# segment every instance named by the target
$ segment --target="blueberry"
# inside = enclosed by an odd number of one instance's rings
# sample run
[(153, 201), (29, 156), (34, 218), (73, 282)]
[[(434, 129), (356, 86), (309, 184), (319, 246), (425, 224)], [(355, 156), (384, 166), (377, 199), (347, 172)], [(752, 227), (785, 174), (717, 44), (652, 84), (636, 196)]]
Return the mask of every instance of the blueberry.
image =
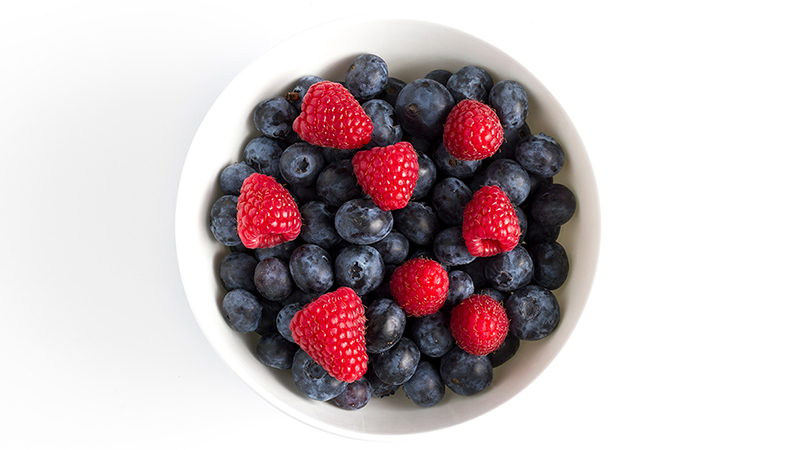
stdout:
[(530, 283), (533, 277), (534, 267), (531, 256), (527, 250), (523, 247), (518, 245), (510, 251), (501, 253), (488, 258), (485, 270), (486, 276), (492, 286), (502, 292), (512, 292)]
[(407, 397), (418, 406), (427, 408), (436, 405), (443, 399), (446, 389), (439, 373), (430, 361), (421, 361), (412, 377), (403, 385), (403, 389)]
[(287, 340), (277, 333), (270, 334), (261, 336), (257, 344), (256, 351), (257, 358), (264, 364), (269, 367), (283, 370), (287, 370), (292, 368), (294, 356), (299, 347), (295, 344)]
[(348, 159), (333, 162), (326, 166), (319, 175), (316, 182), (317, 193), (320, 199), (326, 203), (334, 207), (339, 207), (347, 201), (360, 197), (362, 194), (362, 190), (353, 171), (352, 161)]
[(453, 177), (448, 177), (440, 180), (434, 185), (431, 202), (438, 218), (443, 226), (453, 226), (460, 225), (463, 220), (463, 210), (467, 203), (472, 199), (473, 191), (460, 179)]
[(468, 65), (459, 69), (450, 76), (446, 85), (453, 97), (456, 103), (466, 99), (477, 100), (486, 103), (489, 93), (493, 86), (493, 80), (491, 76), (485, 69), (472, 65)]
[(383, 147), (395, 144), (402, 140), (403, 135), (401, 126), (397, 123), (394, 109), (390, 103), (380, 99), (373, 99), (364, 103), (362, 106), (365, 112), (372, 122), (373, 126), (372, 136), (370, 142), (365, 146), (368, 148), (379, 147)]
[(401, 337), (399, 341), (389, 349), (380, 353), (374, 354), (372, 358), (372, 365), (376, 375), (382, 381), (387, 384), (400, 385), (404, 383), (412, 376), (415, 371), (420, 359), (420, 352), (416, 345), (409, 339), (405, 337)]
[(367, 321), (365, 333), (366, 347), (367, 352), (371, 354), (384, 352), (394, 346), (403, 335), (407, 322), (407, 318), (405, 312), (394, 300), (387, 298), (383, 298), (375, 301), (366, 308), (365, 314)]
[(288, 184), (287, 183), (286, 187), (289, 192), (292, 196), (298, 205), (302, 205), (309, 202), (314, 201), (320, 200), (316, 190), (316, 185), (304, 186)]
[(386, 237), (392, 229), (394, 221), (392, 213), (381, 209), (370, 200), (361, 198), (347, 201), (335, 213), (334, 222), (336, 230), (343, 239), (351, 243), (365, 245), (376, 243)]
[(257, 263), (254, 271), (253, 278), (255, 286), (260, 294), (268, 300), (279, 301), (289, 296), (294, 289), (294, 285), (288, 263), (280, 259), (272, 257), (273, 258), (267, 258)]
[(271, 257), (275, 257), (287, 262), (291, 256), (292, 252), (297, 248), (297, 241), (292, 241), (288, 241), (277, 245), (273, 247), (255, 249), (254, 255), (259, 261)]
[(360, 409), (367, 405), (371, 397), (371, 387), (366, 377), (362, 377), (362, 378), (351, 383), (348, 383), (344, 391), (340, 394), (331, 400), (333, 404), (342, 409), (351, 411)]
[(384, 264), (378, 251), (373, 247), (366, 245), (352, 245), (343, 249), (337, 256), (335, 260), (334, 268), (336, 279), (340, 286), (344, 286), (352, 288), (359, 296), (372, 292), (382, 281), (384, 277)]
[(330, 249), (339, 244), (342, 240), (336, 230), (334, 223), (334, 213), (329, 205), (321, 201), (312, 201), (305, 204), (299, 208), (302, 221), (300, 236), (306, 243), (316, 244), (325, 249)]
[(504, 303), (510, 323), (508, 331), (522, 340), (538, 340), (549, 336), (557, 326), (560, 320), (560, 307), (555, 295), (549, 290), (543, 287), (535, 285), (529, 285), (514, 292)]
[(242, 244), (241, 239), (238, 234), (237, 227), (237, 210), (238, 196), (232, 195), (224, 195), (215, 201), (211, 208), (209, 216), (209, 224), (212, 234), (217, 241), (227, 246), (236, 246)]
[(305, 306), (300, 303), (287, 304), (287, 305), (280, 309), (276, 316), (276, 324), (278, 333), (290, 343), (295, 343), (290, 328), (291, 319)]
[(529, 207), (532, 219), (542, 225), (551, 227), (563, 225), (569, 221), (576, 211), (576, 200), (574, 195), (570, 189), (561, 184), (548, 184), (539, 188), (531, 195), (531, 199)]
[(561, 146), (553, 138), (548, 136), (543, 133), (536, 135), (530, 135), (523, 138), (519, 141), (516, 148), (515, 157), (520, 165), (537, 177), (542, 179), (552, 177), (559, 173), (563, 167), (565, 162), (565, 154)]
[(435, 163), (430, 157), (423, 153), (418, 152), (417, 156), (419, 167), (419, 177), (412, 194), (412, 199), (417, 200), (425, 198), (431, 190), (435, 183), (437, 178), (437, 169)]
[(438, 233), (433, 243), (433, 251), (437, 261), (446, 266), (456, 266), (468, 264), (473, 261), (476, 257), (471, 254), (467, 248), (463, 237), (462, 228), (459, 226), (445, 229)]
[(430, 207), (420, 202), (411, 201), (403, 208), (394, 211), (394, 222), (396, 229), (400, 232), (412, 243), (419, 245), (428, 245), (432, 243), (439, 231), (440, 227), (438, 219), (436, 215)]
[(292, 375), (296, 386), (304, 395), (313, 400), (324, 401), (330, 400), (341, 394), (345, 389), (348, 383), (336, 379), (329, 374), (322, 366), (315, 362), (306, 352), (301, 349), (296, 352), (293, 360), (292, 371)]
[(381, 381), (376, 375), (372, 364), (369, 364), (366, 375), (365, 376), (369, 382), (371, 389), (371, 395), (378, 398), (383, 398), (395, 394), (399, 386)]
[(246, 145), (244, 151), (244, 162), (260, 173), (274, 177), (280, 177), (280, 157), (285, 147), (284, 143), (280, 140), (264, 136), (260, 136), (249, 141)]
[(222, 313), (227, 324), (236, 331), (243, 333), (254, 331), (258, 328), (262, 312), (262, 307), (254, 294), (242, 289), (237, 289), (227, 293), (224, 297), (222, 303)]
[(492, 185), (498, 186), (505, 192), (512, 204), (519, 205), (528, 198), (532, 185), (532, 181), (530, 175), (520, 164), (513, 160), (509, 159), (499, 159), (490, 163), (483, 172), (474, 178), (470, 184), (471, 190), (476, 191), (482, 187)]
[(486, 103), (494, 109), (504, 129), (519, 129), (525, 122), (527, 118), (529, 110), (528, 98), (525, 90), (518, 82), (511, 80), (504, 80), (495, 84), (490, 91)]
[(219, 178), (219, 185), (223, 194), (228, 195), (239, 195), (242, 184), (246, 178), (257, 171), (242, 161), (226, 166), (222, 171)]
[(475, 289), (472, 279), (469, 274), (461, 270), (452, 270), (448, 272), (449, 286), (448, 295), (441, 310), (448, 312), (455, 306), (473, 294)]
[(503, 364), (512, 358), (518, 350), (520, 346), (520, 339), (510, 333), (508, 333), (506, 337), (498, 349), (492, 352), (487, 355), (493, 367), (497, 367)]
[(297, 247), (292, 254), (289, 262), (290, 272), (295, 283), (301, 290), (312, 295), (321, 295), (334, 285), (334, 274), (332, 261), (328, 252), (318, 245), (312, 244), (304, 244)]
[(478, 160), (474, 161), (460, 160), (451, 155), (440, 141), (433, 152), (432, 158), (437, 168), (437, 171), (444, 177), (453, 177), (463, 179), (470, 177), (477, 173), (482, 166), (482, 161)]
[(286, 96), (287, 100), (289, 100), (299, 113), (301, 109), (302, 101), (310, 86), (317, 83), (325, 80), (317, 76), (309, 75), (310, 76), (305, 76), (298, 80), (294, 88)]
[(255, 294), (256, 290), (256, 286), (253, 279), (256, 266), (258, 262), (255, 257), (245, 253), (231, 253), (225, 256), (219, 265), (219, 276), (224, 288), (228, 291), (239, 289), (243, 289)]
[(398, 96), (400, 92), (406, 84), (405, 82), (397, 78), (389, 77), (387, 85), (383, 92), (379, 94), (376, 98), (382, 99), (388, 103), (394, 108)]
[(466, 352), (458, 346), (454, 346), (447, 354), (443, 356), (440, 362), (440, 374), (445, 385), (458, 395), (468, 396), (476, 394), (489, 387), (493, 379), (493, 369), (490, 361), (488, 357), (484, 355), (472, 355)]
[(562, 245), (554, 241), (543, 242), (532, 245), (529, 250), (534, 266), (534, 274), (533, 281), (538, 285), (551, 290), (555, 290), (562, 286), (568, 276), (569, 268), (569, 262), (567, 253)]
[(449, 113), (455, 104), (453, 97), (446, 87), (437, 81), (422, 78), (415, 80), (407, 84), (400, 92), (397, 98), (395, 108), (398, 121), (408, 133), (427, 139), (433, 139), (439, 137), (443, 134), (444, 124)]
[(446, 317), (442, 311), (438, 311), (429, 315), (418, 317), (413, 317), (409, 319), (410, 329), (410, 337), (417, 346), (422, 354), (435, 358), (441, 357), (445, 354), (455, 345), (455, 341), (449, 329), (449, 323)]
[(386, 62), (381, 58), (373, 54), (361, 54), (350, 65), (345, 75), (345, 84), (351, 93), (360, 103), (373, 98), (383, 91), (388, 84), (388, 68)]
[(287, 136), (292, 129), (292, 125), (298, 114), (297, 110), (285, 97), (277, 97), (263, 101), (256, 106), (253, 117), (256, 129), (265, 136), (277, 139), (281, 139)]
[(436, 69), (427, 73), (423, 78), (431, 79), (436, 81), (446, 86), (447, 83), (452, 74), (450, 71), (443, 69)]
[(304, 142), (300, 142), (291, 145), (286, 148), (282, 154), (279, 161), (279, 167), (281, 175), (287, 183), (300, 186), (310, 186), (315, 183), (318, 175), (326, 166), (323, 156), (319, 147)]
[(408, 255), (409, 249), (409, 241), (402, 233), (392, 230), (385, 238), (371, 245), (376, 249), (381, 256), (384, 265), (397, 265), (403, 262)]

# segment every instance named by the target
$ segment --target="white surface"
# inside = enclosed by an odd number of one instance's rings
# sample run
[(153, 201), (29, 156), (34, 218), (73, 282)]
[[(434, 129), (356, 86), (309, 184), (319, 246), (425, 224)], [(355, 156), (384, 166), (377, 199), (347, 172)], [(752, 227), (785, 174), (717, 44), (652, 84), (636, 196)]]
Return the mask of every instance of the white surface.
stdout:
[[(176, 238), (178, 263), (187, 300), (204, 335), (223, 360), (256, 392), (282, 411), (318, 428), (354, 438), (391, 439), (395, 436), (435, 431), (463, 423), (498, 407), (527, 387), (548, 367), (568, 340), (587, 302), (598, 261), (600, 226), (597, 187), (588, 156), (579, 135), (562, 108), (535, 76), (496, 47), (461, 31), (426, 21), (388, 19), (371, 16), (338, 20), (292, 37), (273, 48), (247, 66), (225, 89), (210, 108), (193, 140), (185, 161), (178, 190), (176, 210)], [(561, 317), (557, 330), (546, 339), (522, 344), (513, 359), (494, 371), (491, 388), (478, 395), (466, 397), (447, 392), (435, 408), (420, 409), (402, 394), (371, 402), (363, 409), (347, 414), (333, 406), (310, 401), (295, 389), (289, 371), (268, 370), (254, 357), (255, 335), (235, 332), (224, 321), (220, 305), (225, 292), (218, 275), (219, 261), (230, 251), (211, 237), (208, 227), (208, 215), (212, 205), (222, 194), (216, 183), (221, 169), (242, 157), (242, 149), (249, 140), (259, 135), (251, 119), (254, 105), (289, 91), (294, 81), (310, 73), (329, 79), (340, 79), (355, 56), (366, 51), (379, 55), (386, 61), (392, 76), (409, 81), (422, 77), (433, 68), (444, 68), (453, 71), (470, 64), (488, 68), (495, 80), (512, 79), (526, 87), (531, 99), (528, 123), (534, 133), (545, 130), (567, 150), (569, 162), (555, 179), (568, 186), (580, 200), (580, 209), (560, 231), (559, 242), (569, 249), (571, 263), (568, 281), (554, 293), (559, 301)], [(307, 60), (280, 68), (283, 61), (291, 60), (298, 51), (307, 56)], [(370, 36), (370, 44), (364, 44), (364, 35)]]
[[(796, 18), (788, 3), (670, 2), (657, 6), (639, 2), (557, 2), (521, 4), (496, 1), (491, 4), (507, 13), (458, 13), (421, 2), (426, 15), (469, 32), (519, 57), (557, 98), (573, 120), (591, 156), (600, 189), (603, 223), (601, 258), (593, 293), (579, 326), (559, 356), (527, 391), (497, 410), (461, 426), (413, 440), (418, 447), (508, 443), (518, 437), (538, 448), (798, 448), (798, 307), (797, 164), (800, 97)], [(276, 43), (303, 28), (376, 7), (361, 0), (326, 8), (321, 2), (140, 2), (119, 6), (98, 2), (32, 2), (0, 5), (0, 190), (5, 197), (0, 233), (6, 245), (0, 268), (2, 295), (0, 318), (0, 448), (246, 448), (289, 445), (373, 448), (375, 443), (352, 441), (310, 428), (276, 410), (251, 391), (214, 353), (194, 321), (178, 277), (173, 229), (177, 181), (192, 137), (213, 100), (242, 68)], [(407, 448), (407, 443), (389, 444), (385, 448)]]

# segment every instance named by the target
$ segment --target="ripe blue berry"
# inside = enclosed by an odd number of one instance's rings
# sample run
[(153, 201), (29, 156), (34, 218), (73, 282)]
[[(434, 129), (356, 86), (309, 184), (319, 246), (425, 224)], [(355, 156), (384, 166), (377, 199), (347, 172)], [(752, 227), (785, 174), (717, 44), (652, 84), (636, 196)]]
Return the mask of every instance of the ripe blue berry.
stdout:
[(293, 185), (306, 187), (314, 184), (319, 174), (326, 166), (323, 156), (319, 147), (303, 142), (298, 142), (287, 147), (282, 154), (279, 161), (279, 168), (281, 175), (286, 182)]
[(234, 195), (224, 195), (217, 199), (212, 206), (209, 216), (209, 223), (212, 234), (216, 240), (224, 245), (231, 247), (243, 244), (238, 234), (237, 227), (237, 212), (238, 196)]
[(424, 78), (415, 80), (407, 84), (400, 92), (397, 98), (395, 108), (398, 121), (406, 132), (427, 139), (434, 139), (441, 136), (444, 130), (444, 124), (451, 109), (456, 105), (452, 95), (445, 86), (436, 81)]
[(228, 291), (239, 289), (244, 289), (252, 293), (256, 293), (256, 287), (253, 280), (256, 266), (258, 262), (255, 257), (245, 253), (239, 252), (227, 254), (220, 263), (219, 268), (219, 276), (224, 288)]
[(569, 262), (567, 253), (563, 246), (557, 242), (553, 241), (549, 242), (542, 242), (535, 244), (530, 247), (530, 253), (534, 267), (534, 274), (533, 281), (540, 286), (553, 290), (557, 289), (562, 286), (568, 276), (569, 268)]
[(288, 297), (294, 289), (294, 285), (288, 263), (278, 258), (271, 257), (258, 262), (254, 269), (253, 278), (254, 284), (259, 293), (266, 299), (274, 301), (279, 301)]
[(421, 361), (412, 377), (403, 385), (403, 389), (407, 397), (413, 401), (417, 406), (425, 408), (434, 406), (440, 402), (444, 397), (446, 388), (439, 373), (430, 361)]
[(531, 135), (521, 138), (517, 144), (515, 153), (515, 157), (522, 167), (538, 178), (543, 179), (552, 177), (559, 173), (563, 167), (565, 162), (565, 155), (563, 149), (553, 138), (548, 136), (543, 133), (536, 135)]
[(443, 356), (440, 362), (440, 374), (445, 385), (458, 395), (470, 396), (482, 391), (490, 385), (493, 379), (493, 369), (490, 361), (488, 357), (484, 355), (479, 356), (470, 354), (466, 352), (458, 346), (454, 346), (447, 354)]
[(375, 301), (366, 308), (365, 314), (367, 321), (365, 335), (366, 346), (367, 352), (372, 354), (384, 352), (394, 346), (403, 335), (407, 321), (406, 315), (402, 308), (394, 300), (387, 298), (383, 298)]
[(485, 69), (472, 65), (468, 65), (459, 69), (450, 76), (446, 85), (453, 97), (456, 103), (466, 99), (477, 100), (486, 103), (490, 91), (494, 85), (492, 77)]
[(496, 112), (504, 129), (517, 130), (525, 123), (529, 110), (528, 100), (526, 91), (518, 82), (511, 80), (504, 80), (495, 84), (490, 91), (486, 101)]
[(334, 224), (337, 232), (345, 241), (355, 244), (366, 245), (373, 244), (383, 239), (391, 232), (394, 221), (392, 211), (383, 211), (370, 200), (361, 198), (345, 202), (335, 213)]
[(345, 390), (347, 383), (336, 379), (329, 374), (322, 366), (315, 362), (306, 352), (301, 349), (296, 352), (293, 359), (292, 372), (293, 379), (298, 390), (312, 400), (323, 401), (327, 401), (332, 399), (339, 395)]
[(373, 98), (383, 91), (388, 86), (388, 68), (386, 62), (381, 58), (372, 54), (361, 54), (350, 65), (345, 75), (345, 84), (350, 92), (360, 103)]
[(410, 325), (410, 337), (417, 346), (422, 354), (436, 358), (444, 355), (455, 345), (455, 341), (450, 331), (448, 320), (441, 310), (429, 315), (418, 317), (413, 317), (409, 319)]
[(258, 328), (262, 312), (262, 306), (258, 301), (254, 294), (242, 289), (237, 289), (227, 293), (224, 297), (222, 303), (222, 311), (224, 319), (229, 326), (236, 331), (243, 333), (254, 331)]
[(350, 245), (339, 252), (335, 260), (334, 268), (336, 280), (340, 286), (346, 286), (351, 288), (360, 296), (372, 292), (382, 281), (384, 277), (384, 264), (378, 251), (373, 247), (366, 245)]
[(265, 136), (277, 139), (281, 139), (287, 136), (292, 130), (292, 123), (298, 114), (297, 109), (284, 97), (276, 97), (264, 101), (258, 104), (255, 109), (253, 118), (256, 129)]
[(300, 289), (309, 294), (317, 296), (324, 293), (333, 286), (334, 280), (333, 262), (328, 252), (318, 245), (312, 244), (303, 244), (298, 247), (293, 252), (289, 262), (290, 272), (295, 283)]
[(511, 294), (504, 304), (510, 322), (509, 331), (521, 340), (538, 340), (549, 336), (556, 328), (560, 320), (560, 309), (558, 301), (551, 291), (543, 287), (535, 285), (529, 285), (518, 290)]
[(532, 259), (528, 251), (523, 247), (518, 245), (512, 250), (489, 257), (485, 269), (486, 276), (492, 286), (496, 289), (502, 292), (512, 292), (530, 283), (532, 279), (534, 271), (534, 267)]
[(287, 370), (291, 368), (295, 353), (299, 347), (283, 338), (279, 333), (274, 333), (261, 336), (257, 344), (256, 350), (256, 354), (259, 360), (267, 366), (278, 369)]
[(413, 375), (420, 360), (420, 352), (416, 345), (409, 339), (405, 337), (401, 337), (399, 341), (389, 349), (383, 352), (373, 355), (372, 360), (372, 366), (378, 378), (385, 383), (396, 385), (400, 385), (404, 383)]
[(370, 400), (372, 391), (368, 380), (365, 376), (354, 382), (348, 384), (342, 393), (332, 399), (331, 402), (338, 407), (345, 410), (351, 411), (360, 409), (366, 406)]

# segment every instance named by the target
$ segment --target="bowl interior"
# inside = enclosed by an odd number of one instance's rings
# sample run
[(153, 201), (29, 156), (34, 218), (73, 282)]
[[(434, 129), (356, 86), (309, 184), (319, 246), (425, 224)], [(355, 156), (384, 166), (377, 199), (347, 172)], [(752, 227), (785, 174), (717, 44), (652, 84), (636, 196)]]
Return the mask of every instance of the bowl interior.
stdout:
[[(187, 155), (179, 186), (176, 213), (176, 243), (180, 272), (188, 301), (201, 329), (219, 356), (257, 393), (280, 410), (312, 426), (338, 434), (352, 436), (385, 436), (427, 432), (461, 423), (476, 417), (500, 405), (528, 386), (550, 363), (569, 337), (587, 301), (595, 270), (599, 248), (599, 210), (596, 185), (587, 154), (576, 130), (559, 104), (531, 72), (499, 49), (466, 33), (436, 24), (413, 20), (354, 20), (324, 25), (299, 34), (274, 47), (240, 73), (219, 96), (198, 130)], [(243, 335), (230, 329), (220, 315), (220, 305), (225, 292), (218, 279), (216, 268), (228, 250), (214, 240), (207, 226), (210, 207), (221, 194), (217, 182), (220, 171), (228, 165), (242, 159), (244, 145), (257, 134), (251, 119), (254, 108), (261, 100), (281, 95), (292, 88), (296, 80), (305, 75), (317, 75), (327, 79), (342, 80), (346, 69), (355, 57), (363, 53), (377, 54), (387, 62), (391, 76), (410, 82), (435, 69), (456, 70), (466, 65), (477, 65), (489, 71), (496, 82), (505, 79), (517, 80), (527, 89), (530, 105), (528, 123), (533, 133), (543, 132), (556, 138), (567, 153), (566, 165), (555, 181), (568, 185), (575, 193), (579, 204), (575, 217), (562, 228), (559, 241), (568, 250), (571, 266), (568, 282), (555, 292), (562, 308), (562, 320), (555, 332), (543, 341), (523, 342), (517, 355), (496, 370), (491, 388), (475, 396), (461, 397), (449, 391), (442, 402), (434, 407), (425, 409), (417, 407), (400, 391), (393, 396), (374, 400), (360, 411), (343, 411), (329, 404), (308, 400), (296, 391), (289, 371), (280, 371), (263, 366), (254, 355), (258, 336), (253, 333)]]

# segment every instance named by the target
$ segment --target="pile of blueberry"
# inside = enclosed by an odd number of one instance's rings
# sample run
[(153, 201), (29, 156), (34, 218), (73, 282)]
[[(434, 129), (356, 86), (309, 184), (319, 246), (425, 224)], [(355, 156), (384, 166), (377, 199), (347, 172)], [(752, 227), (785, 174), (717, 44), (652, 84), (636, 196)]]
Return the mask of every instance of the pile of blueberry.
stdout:
[[(470, 65), (451, 72), (440, 68), (408, 83), (390, 76), (385, 61), (369, 54), (357, 57), (341, 81), (361, 105), (373, 124), (372, 138), (365, 148), (382, 147), (405, 141), (412, 144), (418, 155), (419, 177), (410, 202), (402, 210), (382, 211), (364, 194), (355, 177), (351, 160), (356, 151), (318, 147), (301, 140), (292, 128), (306, 90), (322, 78), (310, 75), (298, 80), (294, 89), (284, 96), (267, 99), (255, 107), (253, 118), (260, 135), (247, 143), (239, 161), (223, 169), (218, 180), (222, 194), (210, 209), (210, 228), (215, 238), (231, 250), (219, 264), (219, 276), (227, 295), (221, 311), (233, 330), (261, 335), (255, 352), (262, 363), (274, 369), (291, 370), (299, 391), (312, 399), (327, 400), (344, 409), (361, 409), (371, 398), (393, 395), (400, 387), (415, 404), (426, 408), (440, 402), (447, 388), (460, 395), (472, 395), (490, 386), (494, 369), (514, 356), (522, 341), (543, 339), (553, 332), (560, 320), (559, 304), (553, 292), (565, 282), (569, 269), (567, 253), (557, 240), (561, 226), (573, 216), (577, 203), (570, 189), (552, 179), (563, 167), (566, 155), (557, 141), (543, 133), (532, 133), (527, 123), (528, 96), (523, 86), (512, 80), (495, 81), (485, 69)], [(336, 383), (294, 343), (288, 324), (296, 312), (315, 298), (342, 285), (354, 289), (366, 306), (366, 341), (370, 362), (366, 376), (352, 384)], [(245, 249), (236, 231), (237, 198), (244, 179), (255, 172), (272, 176), (288, 189), (299, 207), (303, 226), (298, 238), (271, 248)], [(475, 191), (486, 185), (499, 185), (513, 204), (523, 232), (515, 249), (489, 257), (475, 257), (466, 252), (460, 232), (463, 210)], [(442, 127), (451, 108), (462, 99), (481, 100), (495, 110), (504, 128), (504, 142), (494, 156), (478, 161), (458, 160), (442, 144)], [(487, 356), (473, 356), (457, 347), (448, 327), (449, 312), (460, 302), (477, 292), (502, 301), (512, 325), (501, 348)], [(402, 262), (422, 256), (439, 262), (448, 272), (449, 292), (444, 306), (436, 313), (421, 317), (409, 317), (391, 296), (388, 279)], [(524, 326), (515, 326), (514, 317), (525, 317)]]

